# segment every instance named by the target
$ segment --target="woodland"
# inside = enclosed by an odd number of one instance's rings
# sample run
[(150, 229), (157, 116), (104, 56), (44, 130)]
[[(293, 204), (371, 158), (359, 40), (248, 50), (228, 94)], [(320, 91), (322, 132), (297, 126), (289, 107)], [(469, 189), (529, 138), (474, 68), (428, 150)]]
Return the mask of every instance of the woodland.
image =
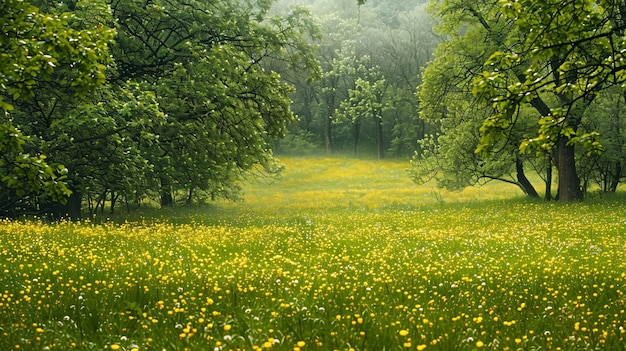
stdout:
[(418, 184), (433, 181), (450, 191), (497, 180), (513, 184), (528, 196), (568, 202), (582, 200), (590, 189), (614, 193), (626, 175), (622, 114), (624, 102), (626, 5), (621, 1), (557, 1), (501, 0), (460, 1), (250, 0), (149, 0), (117, 1), (113, 0), (33, 1), (6, 0), (0, 6), (0, 217), (40, 214), (75, 217), (123, 207), (130, 210), (149, 200), (163, 207), (219, 199), (239, 199), (240, 181), (252, 177), (276, 177), (282, 168), (274, 155), (348, 155), (357, 157), (410, 159), (410, 175)]

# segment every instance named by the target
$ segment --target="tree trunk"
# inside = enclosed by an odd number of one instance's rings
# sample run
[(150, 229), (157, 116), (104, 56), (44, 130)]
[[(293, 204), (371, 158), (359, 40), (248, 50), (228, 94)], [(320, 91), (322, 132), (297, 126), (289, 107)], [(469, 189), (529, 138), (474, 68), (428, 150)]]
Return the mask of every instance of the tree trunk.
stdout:
[(168, 207), (173, 205), (173, 197), (170, 184), (169, 185), (169, 181), (161, 179), (161, 192), (160, 203), (161, 207)]
[(357, 157), (358, 155), (358, 144), (360, 136), (360, 122), (356, 121), (358, 122), (353, 122), (352, 127), (353, 127), (354, 147), (354, 156)]
[(612, 179), (609, 190), (610, 192), (615, 193), (619, 184), (621, 177), (622, 169), (620, 161), (616, 161), (614, 172), (612, 175)]
[(333, 153), (332, 136), (332, 115), (328, 114), (326, 117), (325, 126), (325, 130), (324, 134), (325, 140), (326, 151), (329, 155)]
[(575, 149), (573, 145), (567, 145), (567, 139), (564, 137), (560, 137), (557, 143), (557, 168), (559, 180), (558, 181), (558, 200), (561, 202), (568, 202), (582, 200), (583, 196), (580, 184), (580, 180), (576, 170), (575, 155)]
[(190, 186), (188, 194), (187, 201), (186, 200), (187, 205), (191, 205), (193, 202), (193, 196), (194, 194), (193, 189), (195, 188), (191, 187)]
[(382, 119), (379, 117), (374, 117), (374, 121), (376, 126), (376, 131), (378, 155), (378, 159), (384, 159), (385, 157), (385, 149), (383, 139), (383, 128)]
[(108, 192), (108, 191), (106, 188), (100, 196), (99, 196), (95, 205), (93, 213), (95, 214), (99, 213), (98, 212), (99, 209), (101, 213), (104, 213), (104, 208), (106, 200), (106, 196)]
[(538, 198), (539, 196), (535, 188), (530, 182), (524, 173), (523, 162), (517, 157), (516, 162), (517, 179), (523, 190), (527, 195), (533, 198)]
[(48, 215), (52, 220), (69, 219), (75, 221), (80, 220), (82, 215), (81, 211), (82, 201), (82, 193), (74, 191), (70, 196), (65, 204), (57, 203), (52, 203), (48, 208)]
[(161, 207), (169, 207), (173, 205), (173, 197), (171, 192), (163, 190), (161, 194), (160, 203)]
[(110, 212), (112, 216), (115, 212), (115, 207), (117, 203), (118, 197), (119, 199), (119, 194), (117, 194), (113, 191), (111, 191), (111, 199)]
[(548, 155), (548, 165), (546, 170), (545, 191), (545, 197), (544, 197), (546, 201), (551, 201), (552, 199), (552, 195), (551, 190), (552, 184), (553, 172), (552, 157)]
[(68, 216), (72, 221), (76, 221), (81, 219), (82, 215), (82, 193), (76, 191), (71, 194), (66, 205), (67, 211), (66, 211)]
[[(615, 161), (614, 171), (612, 174), (612, 178), (611, 183), (609, 189), (610, 192), (615, 193), (620, 182), (622, 175), (622, 165), (620, 160)], [(619, 99), (618, 102), (616, 111), (615, 128), (615, 135), (619, 136), (619, 142), (623, 144), (623, 140), (621, 136), (621, 113), (620, 115), (621, 108)], [(619, 7), (622, 14), (626, 14), (622, 11), (626, 10), (626, 4)], [(624, 99), (626, 102), (626, 90), (623, 94)]]

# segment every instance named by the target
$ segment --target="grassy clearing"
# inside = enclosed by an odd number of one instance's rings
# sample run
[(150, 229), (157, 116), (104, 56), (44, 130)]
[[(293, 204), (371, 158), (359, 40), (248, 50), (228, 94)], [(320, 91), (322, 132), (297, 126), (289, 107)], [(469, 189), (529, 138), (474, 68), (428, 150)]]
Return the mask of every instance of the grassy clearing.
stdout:
[(283, 159), (286, 169), (285, 175), (279, 182), (248, 188), (247, 205), (271, 206), (295, 209), (300, 206), (304, 210), (355, 207), (373, 209), (395, 205), (416, 207), (445, 202), (473, 202), (488, 199), (503, 199), (519, 196), (519, 190), (513, 186), (494, 183), (482, 188), (469, 188), (461, 192), (451, 192), (437, 188), (434, 184), (423, 186), (416, 186), (408, 176), (408, 162), (398, 161), (385, 161), (385, 162), (327, 158), (323, 159), (303, 159)]
[(621, 198), (567, 205), (547, 204), (500, 198), (518, 193), (516, 189), (497, 186), (452, 193), (412, 185), (404, 175), (404, 163), (329, 159), (287, 159), (285, 176), (279, 182), (250, 184), (246, 190), (246, 202), (172, 212), (166, 217), (103, 225), (2, 222), (0, 231), (0, 349), (43, 350), (338, 350), (471, 350), (475, 349), (518, 350), (560, 349), (565, 350), (626, 349), (626, 296), (626, 209)]

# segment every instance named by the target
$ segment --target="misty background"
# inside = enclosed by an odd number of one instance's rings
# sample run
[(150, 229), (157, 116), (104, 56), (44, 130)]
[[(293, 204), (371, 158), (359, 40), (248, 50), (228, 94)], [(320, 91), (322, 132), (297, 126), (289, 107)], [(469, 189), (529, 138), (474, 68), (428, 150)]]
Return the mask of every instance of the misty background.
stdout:
[(277, 141), (275, 153), (288, 155), (339, 154), (384, 158), (389, 157), (410, 157), (419, 147), (417, 141), (433, 130), (418, 114), (419, 100), (416, 95), (417, 87), (421, 82), (421, 71), (430, 60), (439, 41), (433, 30), (433, 19), (426, 12), (427, 0), (398, 0), (372, 1), (360, 7), (354, 0), (278, 0), (272, 10), (277, 14), (285, 13), (295, 6), (302, 6), (310, 10), (320, 29), (320, 38), (312, 39), (317, 46), (317, 57), (320, 62), (322, 73), (319, 79), (311, 81), (294, 71), (282, 70), (280, 75), (296, 87), (296, 91), (292, 96), (292, 109), (299, 119), (298, 123), (289, 126), (289, 131), (285, 139)]

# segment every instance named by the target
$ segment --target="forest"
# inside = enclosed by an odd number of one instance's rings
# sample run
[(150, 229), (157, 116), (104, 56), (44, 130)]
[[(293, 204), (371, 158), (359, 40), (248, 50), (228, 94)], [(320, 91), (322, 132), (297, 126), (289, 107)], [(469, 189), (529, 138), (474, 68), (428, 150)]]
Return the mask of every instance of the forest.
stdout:
[(450, 191), (498, 180), (517, 186), (524, 195), (568, 202), (583, 199), (589, 190), (614, 193), (624, 178), (624, 134), (620, 119), (624, 100), (624, 6), (620, 1), (548, 2), (483, 0), (471, 3), (456, 0), (436, 1), (225, 0), (213, 3), (200, 0), (152, 1), (75, 0), (62, 2), (9, 0), (0, 4), (2, 28), (0, 67), (0, 214), (4, 217), (40, 214), (77, 218), (110, 208), (132, 209), (147, 201), (164, 207), (220, 199), (238, 199), (242, 179), (278, 176), (282, 167), (273, 155), (345, 155), (369, 158), (396, 158), (410, 160), (410, 175), (418, 185), (433, 181)]

